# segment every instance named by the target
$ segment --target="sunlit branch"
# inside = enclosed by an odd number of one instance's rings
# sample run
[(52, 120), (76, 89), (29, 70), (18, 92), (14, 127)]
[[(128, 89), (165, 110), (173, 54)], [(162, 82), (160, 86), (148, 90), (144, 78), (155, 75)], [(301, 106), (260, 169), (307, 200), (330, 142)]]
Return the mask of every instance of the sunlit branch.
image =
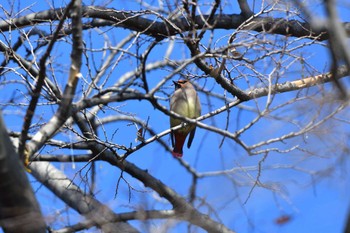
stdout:
[[(334, 75), (331, 73), (324, 73), (326, 74), (322, 74), (308, 77), (297, 80), (273, 85), (269, 90), (269, 87), (257, 88), (252, 89), (254, 90), (247, 91), (250, 98), (252, 99), (268, 95), (268, 93), (274, 94), (288, 92), (296, 90), (300, 90), (302, 89), (311, 87), (320, 84), (321, 84), (334, 81)], [(337, 70), (337, 74), (338, 74), (337, 78), (342, 78), (348, 75), (348, 70), (346, 66), (340, 66)]]
[(62, 200), (66, 203), (72, 208), (92, 221), (96, 226), (100, 227), (103, 231), (110, 232), (121, 232), (119, 233), (130, 232), (137, 233), (137, 231), (126, 223), (121, 223), (113, 224), (110, 220), (116, 218), (115, 213), (111, 211), (108, 207), (99, 202), (89, 195), (83, 193), (81, 189), (77, 186), (63, 173), (48, 162), (32, 162), (30, 165), (30, 169), (32, 170), (32, 174), (43, 184)]
[[(139, 210), (137, 211), (125, 213), (120, 213), (116, 215), (116, 218), (111, 220), (111, 222), (120, 222), (132, 220), (139, 220), (160, 219), (168, 219), (175, 218), (175, 220), (177, 216), (175, 211), (173, 210), (149, 210), (151, 211), (143, 210)], [(94, 222), (90, 220), (86, 220), (86, 221), (81, 222), (74, 225), (65, 227), (58, 230), (52, 230), (51, 233), (71, 233), (84, 230), (92, 227), (96, 225), (95, 224)]]

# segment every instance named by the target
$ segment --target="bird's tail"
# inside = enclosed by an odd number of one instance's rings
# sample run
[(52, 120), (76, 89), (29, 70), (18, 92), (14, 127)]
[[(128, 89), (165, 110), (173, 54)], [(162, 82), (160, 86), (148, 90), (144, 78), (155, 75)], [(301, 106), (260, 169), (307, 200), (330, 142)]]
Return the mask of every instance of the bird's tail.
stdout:
[(183, 147), (185, 140), (187, 136), (187, 134), (183, 134), (176, 132), (174, 133), (175, 137), (175, 143), (174, 148), (172, 153), (174, 157), (182, 157), (183, 155)]

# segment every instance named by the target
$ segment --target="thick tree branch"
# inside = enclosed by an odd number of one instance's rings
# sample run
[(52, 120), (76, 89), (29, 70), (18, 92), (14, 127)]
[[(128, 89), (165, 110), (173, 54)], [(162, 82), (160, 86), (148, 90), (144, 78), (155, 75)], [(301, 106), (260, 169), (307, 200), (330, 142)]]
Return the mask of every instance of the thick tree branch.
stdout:
[(314, 76), (312, 76), (297, 80), (273, 85), (272, 87), (268, 87), (256, 88), (250, 91), (247, 91), (250, 98), (250, 99), (257, 98), (262, 96), (266, 96), (270, 94), (272, 94), (288, 92), (296, 90), (299, 90), (321, 84), (329, 82), (333, 82), (336, 79), (342, 78), (348, 75), (349, 73), (348, 67), (344, 65), (339, 67), (336, 71), (338, 76), (334, 77), (334, 76), (331, 72)]
[(40, 70), (37, 79), (37, 83), (35, 88), (32, 94), (32, 98), (28, 107), (26, 113), (19, 142), (18, 153), (22, 159), (23, 155), (27, 138), (27, 134), (36, 108), (38, 103), (42, 87), (43, 87), (46, 75), (46, 62), (51, 53), (54, 45), (57, 39), (59, 32), (63, 26), (64, 20), (68, 14), (68, 13), (73, 6), (74, 1), (71, 1), (69, 5), (65, 9), (62, 19), (60, 19), (59, 23), (53, 35), (53, 37), (48, 46), (44, 54), (40, 60), (39, 65)]
[[(121, 162), (115, 156), (107, 150), (103, 157), (103, 158), (110, 163), (117, 166), (122, 170), (128, 173), (134, 177), (139, 180), (147, 187), (149, 187), (156, 191), (160, 196), (168, 200), (173, 206), (180, 219), (185, 220), (204, 229), (209, 232), (214, 233), (234, 233), (230, 230), (223, 225), (213, 220), (206, 215), (201, 213), (195, 208), (188, 203), (188, 201), (183, 198), (174, 191), (159, 180), (155, 178), (147, 172), (139, 168), (133, 164), (129, 162), (125, 161)], [(94, 144), (95, 150), (97, 145)]]
[(344, 229), (344, 233), (350, 233), (350, 208), (348, 208), (347, 217)]
[[(83, 17), (95, 19), (106, 20), (100, 25), (107, 26), (110, 21), (110, 26), (121, 27), (146, 34), (159, 39), (178, 34), (178, 33), (193, 30), (188, 23), (186, 18), (179, 18), (163, 22), (151, 20), (143, 17), (146, 13), (158, 16), (162, 18), (158, 13), (151, 11), (145, 11), (129, 13), (113, 9), (93, 6), (86, 6), (82, 8)], [(268, 32), (271, 34), (277, 34), (297, 37), (316, 38), (319, 40), (324, 40), (328, 39), (328, 30), (326, 24), (314, 30), (309, 23), (296, 20), (288, 20), (283, 18), (261, 17), (257, 17), (250, 20), (250, 29), (259, 32)], [(4, 32), (10, 30), (23, 27), (30, 26), (55, 20), (59, 20), (62, 16), (63, 8), (53, 9), (30, 14), (22, 17), (0, 21), (0, 30)], [(236, 29), (246, 20), (246, 16), (239, 14), (218, 14), (207, 22), (202, 19), (208, 19), (209, 15), (199, 15), (194, 18), (195, 24), (198, 28), (203, 28), (207, 24), (212, 25), (216, 29)], [(345, 31), (350, 35), (350, 23), (348, 22), (342, 24)]]
[(250, 8), (249, 4), (248, 4), (247, 0), (238, 0), (238, 3), (241, 10), (241, 15), (246, 18), (247, 18), (251, 17), (254, 13)]
[[(173, 218), (177, 215), (176, 214), (174, 210), (146, 211), (140, 210), (138, 211), (125, 213), (121, 213), (116, 216), (118, 217), (112, 221), (120, 221), (139, 220), (160, 219), (166, 219)], [(52, 233), (72, 233), (90, 228), (90, 227), (94, 226), (94, 224), (91, 220), (87, 220), (71, 226), (69, 226), (58, 230), (54, 230), (50, 232)]]
[[(58, 109), (56, 113), (45, 126), (41, 128), (27, 145), (28, 154), (27, 156), (29, 157), (45, 144), (47, 140), (51, 138), (64, 123), (69, 117), (67, 117), (71, 109), (71, 103), (73, 99), (78, 81), (80, 77), (80, 73), (82, 52), (82, 36), (81, 7), (81, 1), (77, 0), (75, 1), (73, 0), (70, 4), (73, 9), (70, 13), (72, 18), (73, 26), (72, 30), (73, 34), (73, 43), (71, 55), (71, 63), (69, 75), (67, 83)], [(64, 13), (63, 18), (67, 15), (70, 8), (67, 8), (67, 12)], [(41, 73), (43, 73), (42, 69), (39, 74), (39, 78)], [(48, 49), (47, 51), (52, 51)]]
[(116, 233), (123, 233), (127, 232), (134, 233), (139, 232), (128, 224), (122, 222), (114, 223), (112, 219), (117, 219), (117, 215), (107, 207), (89, 195), (84, 194), (68, 177), (48, 162), (32, 162), (29, 166), (32, 171), (33, 176), (50, 190), (68, 205), (79, 213), (83, 215), (97, 226), (103, 230), (103, 232)]
[(202, 214), (196, 209), (192, 206), (183, 198), (173, 190), (160, 181), (156, 179), (151, 175), (147, 172), (139, 168), (133, 164), (125, 160), (120, 160), (116, 155), (114, 151), (106, 150), (106, 148), (100, 144), (93, 140), (94, 136), (94, 132), (91, 131), (84, 120), (84, 118), (79, 114), (75, 114), (74, 117), (75, 122), (77, 123), (81, 131), (87, 139), (92, 139), (87, 142), (90, 146), (90, 150), (96, 155), (99, 155), (100, 158), (118, 167), (123, 171), (127, 172), (132, 176), (139, 180), (147, 187), (149, 187), (158, 193), (162, 197), (168, 200), (172, 205), (177, 214), (184, 220), (188, 221), (195, 225), (199, 226), (211, 233), (232, 233), (232, 231), (227, 228), (222, 224), (218, 223), (211, 219), (206, 215)]

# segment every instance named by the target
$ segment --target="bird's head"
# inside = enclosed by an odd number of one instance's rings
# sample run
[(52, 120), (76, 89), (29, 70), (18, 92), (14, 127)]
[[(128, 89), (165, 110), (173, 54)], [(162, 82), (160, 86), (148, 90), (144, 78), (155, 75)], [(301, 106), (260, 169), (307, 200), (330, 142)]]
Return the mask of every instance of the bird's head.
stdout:
[(191, 83), (187, 80), (186, 80), (181, 79), (177, 81), (173, 81), (173, 82), (175, 86), (175, 90), (177, 90), (177, 89), (185, 87), (185, 86), (190, 84)]

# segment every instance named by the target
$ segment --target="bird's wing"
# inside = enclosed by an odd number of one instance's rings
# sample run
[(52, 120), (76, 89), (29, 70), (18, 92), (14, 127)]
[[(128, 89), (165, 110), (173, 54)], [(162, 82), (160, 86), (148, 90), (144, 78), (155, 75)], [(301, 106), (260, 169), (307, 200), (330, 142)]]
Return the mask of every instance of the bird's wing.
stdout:
[(196, 126), (190, 133), (187, 145), (187, 148), (190, 148), (191, 145), (194, 137), (195, 136)]
[(174, 139), (174, 135), (173, 132), (170, 132), (171, 141), (172, 143), (172, 147), (176, 146), (175, 145)]

